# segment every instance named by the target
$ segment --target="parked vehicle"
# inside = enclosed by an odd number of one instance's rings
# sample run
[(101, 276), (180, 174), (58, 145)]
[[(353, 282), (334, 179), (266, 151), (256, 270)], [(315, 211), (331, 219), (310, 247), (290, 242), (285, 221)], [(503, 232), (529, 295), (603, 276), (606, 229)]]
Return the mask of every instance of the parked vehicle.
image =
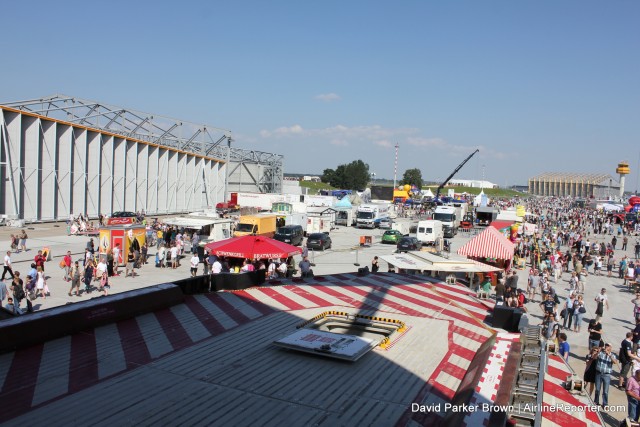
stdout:
[(444, 236), (450, 238), (454, 237), (457, 232), (460, 220), (457, 216), (459, 208), (452, 206), (438, 206), (435, 210), (433, 217), (434, 220), (442, 221)]
[(370, 204), (364, 204), (358, 207), (357, 214), (357, 228), (374, 228), (379, 226), (381, 219), (389, 217), (390, 204), (386, 203), (375, 203)]
[(336, 225), (352, 226), (356, 226), (356, 207), (346, 208), (340, 207), (336, 207)]
[(397, 244), (398, 240), (405, 236), (399, 231), (397, 230), (388, 230), (384, 232), (384, 233), (381, 240), (382, 243), (388, 243)]
[(298, 225), (286, 225), (288, 226), (279, 227), (274, 235), (274, 239), (286, 243), (296, 246), (301, 245), (303, 240), (303, 236), (304, 232), (302, 226)]
[[(395, 221), (397, 222), (393, 222), (391, 228), (398, 231), (403, 235), (407, 235), (411, 233), (411, 223), (404, 221)], [(413, 232), (415, 233), (415, 229)]]
[(410, 237), (406, 236), (408, 237), (403, 237), (398, 241), (397, 246), (397, 252), (403, 252), (410, 251), (421, 250), (423, 244), (415, 237)]
[(331, 239), (328, 234), (324, 233), (313, 233), (308, 236), (307, 245), (308, 249), (321, 250), (330, 249), (332, 244)]
[(418, 223), (417, 233), (416, 237), (424, 244), (434, 245), (438, 240), (444, 237), (443, 225), (441, 221), (435, 220), (425, 220)]
[(382, 229), (391, 229), (392, 227), (392, 220), (389, 218), (382, 218), (379, 223), (379, 228)]
[(484, 226), (488, 226), (492, 222), (497, 219), (499, 212), (498, 208), (494, 207), (477, 207), (476, 210), (476, 220), (479, 225)]
[(276, 214), (257, 214), (255, 215), (251, 215), (241, 216), (235, 230), (234, 237), (249, 235), (264, 235), (268, 237), (273, 237), (276, 229)]
[(119, 211), (111, 214), (111, 218), (118, 218), (137, 217), (137, 214), (133, 212), (123, 211)]

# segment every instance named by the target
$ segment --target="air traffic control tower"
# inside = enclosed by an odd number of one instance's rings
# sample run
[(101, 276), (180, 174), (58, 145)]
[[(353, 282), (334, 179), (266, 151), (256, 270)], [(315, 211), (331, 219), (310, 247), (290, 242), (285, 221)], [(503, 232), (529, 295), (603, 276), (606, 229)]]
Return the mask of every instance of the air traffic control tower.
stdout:
[(625, 177), (627, 175), (630, 173), (630, 169), (628, 163), (629, 162), (623, 161), (618, 164), (618, 165), (616, 169), (616, 173), (619, 174), (620, 179), (619, 180), (620, 184), (620, 188), (619, 197), (622, 198), (624, 193)]

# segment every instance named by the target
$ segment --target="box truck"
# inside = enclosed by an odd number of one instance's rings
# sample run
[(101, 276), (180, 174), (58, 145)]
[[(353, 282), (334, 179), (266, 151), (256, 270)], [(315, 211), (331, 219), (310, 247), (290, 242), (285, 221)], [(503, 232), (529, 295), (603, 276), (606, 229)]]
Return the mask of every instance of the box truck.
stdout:
[(444, 236), (443, 225), (442, 221), (434, 220), (426, 220), (424, 221), (419, 221), (418, 224), (416, 237), (424, 244), (435, 245), (439, 241), (438, 238), (442, 240)]
[(488, 226), (492, 222), (497, 219), (498, 213), (499, 215), (499, 210), (495, 207), (477, 207), (476, 210), (476, 220), (479, 225), (484, 226)]
[(247, 235), (263, 235), (269, 237), (273, 237), (276, 230), (276, 214), (257, 214), (255, 215), (251, 215), (241, 216), (238, 223), (235, 228), (234, 237), (237, 237)]
[(380, 203), (378, 204), (364, 204), (359, 206), (357, 210), (356, 216), (357, 228), (373, 228), (378, 227), (381, 219), (389, 217), (390, 204), (384, 204)]
[(433, 219), (437, 220), (442, 222), (444, 237), (450, 238), (454, 237), (457, 232), (459, 225), (460, 218), (457, 217), (457, 214), (460, 208), (457, 208), (453, 206), (437, 206), (434, 212)]

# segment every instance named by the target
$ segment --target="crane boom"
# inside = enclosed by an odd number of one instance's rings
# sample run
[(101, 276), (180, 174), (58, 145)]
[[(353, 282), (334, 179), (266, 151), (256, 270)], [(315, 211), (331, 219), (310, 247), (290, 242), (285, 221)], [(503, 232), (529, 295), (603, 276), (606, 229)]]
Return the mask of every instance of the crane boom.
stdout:
[(475, 154), (479, 152), (479, 149), (476, 149), (475, 151), (468, 156), (465, 160), (461, 162), (458, 166), (445, 180), (445, 181), (440, 184), (435, 195), (435, 201), (439, 200), (439, 196), (442, 189), (455, 175)]

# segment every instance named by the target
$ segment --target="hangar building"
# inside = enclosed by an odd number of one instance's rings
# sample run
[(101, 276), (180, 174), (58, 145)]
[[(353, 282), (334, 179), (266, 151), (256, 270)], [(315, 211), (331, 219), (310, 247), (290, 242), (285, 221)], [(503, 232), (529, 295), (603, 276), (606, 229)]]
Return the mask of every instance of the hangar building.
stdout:
[(82, 213), (94, 217), (119, 211), (143, 211), (149, 215), (196, 211), (211, 207), (226, 200), (229, 191), (281, 192), (283, 177), (283, 155), (233, 148), (231, 131), (202, 124), (197, 124), (62, 95), (55, 95), (46, 98), (0, 103), (0, 213), (11, 219), (22, 219), (28, 222), (39, 221), (64, 220), (72, 214)]
[(566, 173), (544, 173), (533, 177), (528, 180), (529, 193), (534, 195), (551, 196), (568, 196), (588, 198), (593, 197), (599, 199), (605, 199), (610, 197), (615, 197), (619, 194), (620, 185), (618, 181), (608, 174)]

